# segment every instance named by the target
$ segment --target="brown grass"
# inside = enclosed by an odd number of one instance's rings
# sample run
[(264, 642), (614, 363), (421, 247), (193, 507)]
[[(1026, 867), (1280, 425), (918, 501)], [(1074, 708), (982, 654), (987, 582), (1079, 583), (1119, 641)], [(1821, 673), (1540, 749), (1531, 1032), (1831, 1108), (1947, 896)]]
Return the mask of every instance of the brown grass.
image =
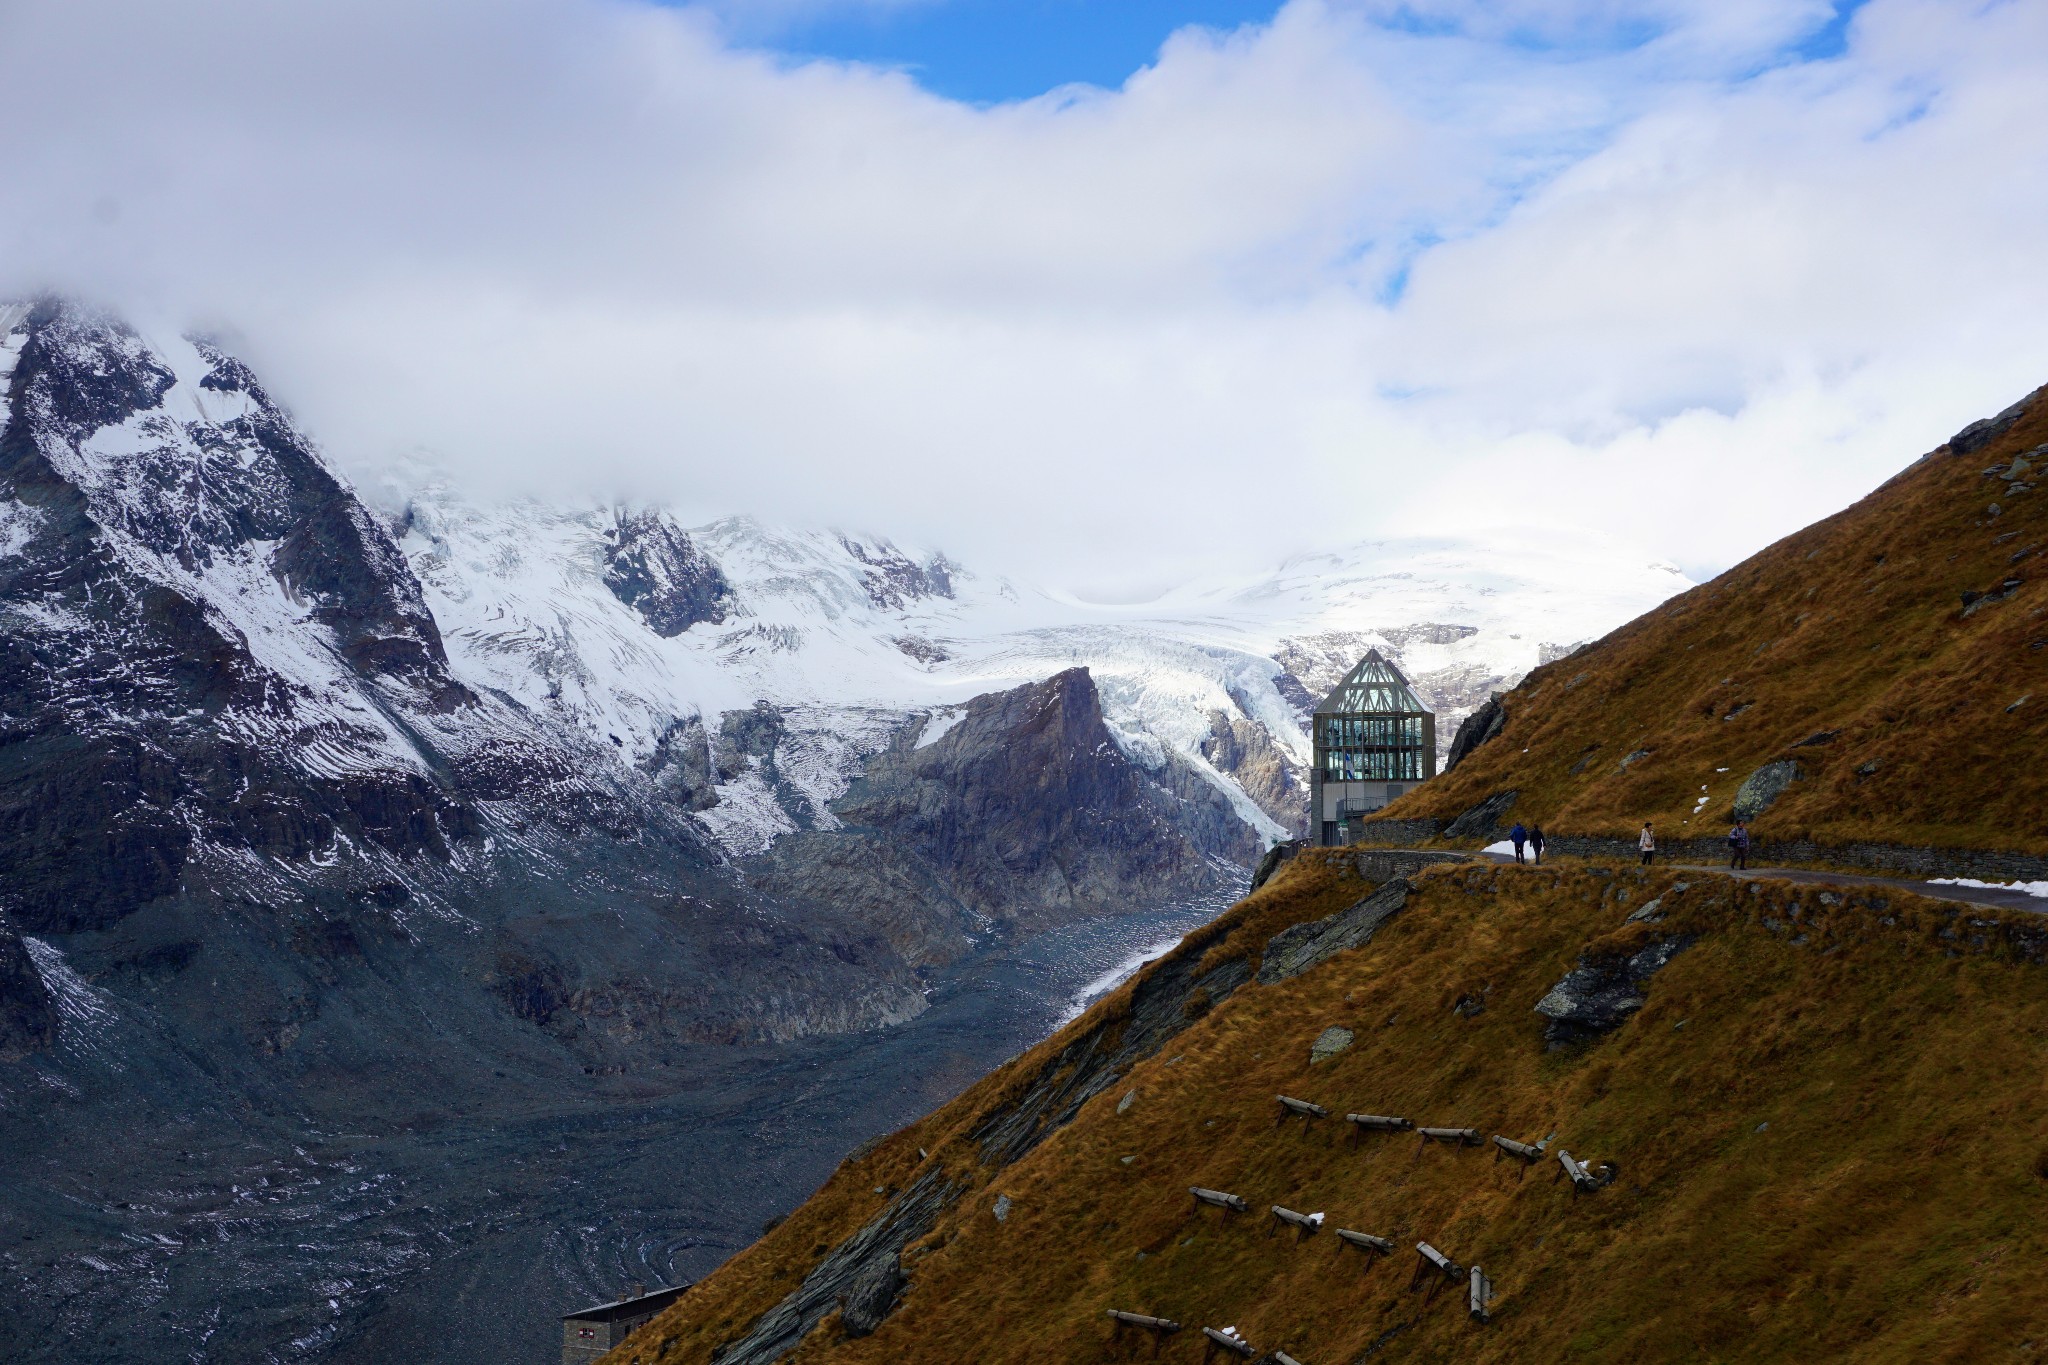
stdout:
[[(836, 1362), (1095, 1361), (1144, 1356), (1144, 1340), (1112, 1344), (1105, 1308), (1163, 1314), (1189, 1325), (1161, 1358), (1197, 1360), (1200, 1326), (1236, 1325), (1257, 1345), (1318, 1365), (1355, 1361), (1378, 1340), (1385, 1360), (2030, 1360), (2048, 1344), (2048, 992), (2038, 960), (2041, 926), (1918, 899), (1780, 883), (1654, 872), (1476, 867), (1434, 869), (1375, 941), (1284, 984), (1241, 988), (1011, 1169), (980, 1171), (959, 1135), (1049, 1056), (1049, 1042), (841, 1173), (774, 1234), (710, 1278), (618, 1358), (700, 1363), (796, 1283), (820, 1253), (880, 1206), (872, 1186), (904, 1184), (923, 1144), (976, 1186), (905, 1259), (912, 1283), (901, 1308), (871, 1339), (845, 1340), (829, 1318), (793, 1359)], [(1608, 1039), (1574, 1051), (1546, 1052), (1533, 1004), (1588, 946), (1644, 933), (1623, 919), (1654, 894), (1671, 914), (1657, 929), (1699, 936), (1651, 983), (1648, 1006)], [(1541, 1166), (1520, 1180), (1488, 1150), (1459, 1152), (1383, 1135), (1347, 1148), (1341, 1121), (1275, 1126), (1280, 1092), (1324, 1103), (1552, 1143), (1622, 1168), (1612, 1188), (1577, 1197)], [(1309, 858), (1183, 951), (1207, 953), (1350, 902), (1359, 889)], [(1427, 1311), (1405, 1288), (1419, 1237), (1487, 1270), (1496, 1284), (1495, 1323), (1472, 1325), (1448, 1288)], [(1373, 1269), (1332, 1236), (1265, 1235), (1264, 1209), (1274, 1201), (1399, 1241), (1402, 1253)], [(1187, 1185), (1232, 1189), (1255, 1204), (1250, 1218), (1190, 1209)], [(1357, 1031), (1351, 1050), (1311, 1068), (1308, 1044), (1333, 1022)], [(1070, 1027), (1093, 1028), (1122, 1009), (1127, 991)], [(997, 1193), (1015, 1201), (1005, 1224), (989, 1214)], [(1469, 996), (1487, 1007), (1469, 1019), (1451, 1008)]]
[[(1971, 456), (1937, 452), (1850, 508), (1796, 534), (1608, 636), (1582, 653), (1536, 670), (1507, 697), (1507, 728), (1453, 771), (1388, 807), (1386, 818), (1452, 818), (1496, 791), (1520, 791), (1512, 816), (1563, 833), (1628, 837), (1649, 818), (1667, 838), (1724, 832), (1737, 785), (1767, 761), (1795, 757), (1807, 772), (1754, 826), (1763, 840), (1806, 838), (1835, 847), (1859, 841), (2048, 853), (2048, 662), (2048, 488), (2018, 495), (1983, 471), (2048, 440), (2048, 401), (2038, 401), (2004, 438)], [(1960, 595), (1992, 588), (2011, 576), (2027, 580), (2011, 598), (1962, 617)], [(1830, 744), (1794, 747), (1820, 731), (1840, 732)], [(1650, 754), (1621, 771), (1621, 760), (1639, 749)], [(1695, 800), (1712, 798), (1696, 819)]]

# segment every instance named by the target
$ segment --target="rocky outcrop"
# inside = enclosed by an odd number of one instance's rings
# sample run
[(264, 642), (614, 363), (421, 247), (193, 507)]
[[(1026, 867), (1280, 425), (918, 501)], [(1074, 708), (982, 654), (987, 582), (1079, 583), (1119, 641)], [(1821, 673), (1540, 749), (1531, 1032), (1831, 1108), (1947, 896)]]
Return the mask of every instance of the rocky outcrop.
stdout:
[(1492, 794), (1478, 804), (1462, 813), (1442, 829), (1442, 836), (1450, 838), (1469, 838), (1490, 839), (1500, 831), (1502, 821), (1518, 799), (1519, 792), (1511, 790)]
[(720, 623), (727, 619), (734, 601), (731, 586), (718, 565), (691, 540), (690, 536), (657, 512), (619, 512), (607, 536), (603, 582), (620, 601), (638, 611), (655, 633), (669, 639), (700, 623)]
[[(1123, 752), (1104, 723), (1099, 695), (1087, 669), (1073, 669), (1040, 683), (974, 699), (944, 735), (920, 748), (915, 725), (874, 758), (832, 810), (846, 825), (883, 835), (928, 868), (954, 901), (986, 921), (1029, 928), (1171, 899), (1220, 886), (1217, 856), (1248, 864), (1257, 852), (1249, 833), (1218, 790), (1190, 772), (1146, 771)], [(796, 869), (777, 847), (785, 875)]]
[(1739, 787), (1732, 804), (1733, 818), (1744, 821), (1753, 820), (1771, 806), (1791, 784), (1804, 775), (1798, 762), (1787, 759), (1767, 764), (1750, 774)]
[(1991, 417), (1977, 420), (1967, 425), (1945, 444), (1952, 454), (1961, 455), (1972, 454), (1990, 445), (2016, 424), (2045, 390), (2038, 390)]
[(1258, 807), (1293, 838), (1305, 833), (1308, 796), (1306, 781), (1290, 756), (1276, 743), (1268, 729), (1242, 715), (1218, 710), (1209, 712), (1210, 733), (1200, 744), (1200, 755), (1220, 771), (1234, 778)]
[(1365, 945), (1381, 925), (1404, 908), (1413, 886), (1405, 877), (1389, 881), (1344, 911), (1311, 923), (1295, 925), (1274, 936), (1265, 948), (1258, 974), (1260, 984), (1270, 984), (1298, 976), (1341, 952)]
[[(1559, 980), (1533, 1008), (1549, 1020), (1544, 1039), (1552, 1050), (1587, 1041), (1618, 1028), (1646, 1002), (1645, 987), (1649, 979), (1694, 941), (1691, 935), (1659, 935), (1632, 951), (1583, 952), (1575, 969)], [(1653, 908), (1654, 902), (1631, 916), (1632, 920)]]
[(1448, 772), (1481, 745), (1497, 736), (1505, 726), (1506, 716), (1501, 693), (1493, 692), (1488, 699), (1461, 722), (1449, 750), (1443, 771)]
[(1257, 891), (1288, 861), (1301, 852), (1304, 845), (1296, 840), (1273, 845), (1265, 853), (1254, 870), (1248, 891)]
[(0, 1062), (18, 1060), (30, 1052), (49, 1048), (56, 1039), (59, 1024), (58, 1015), (47, 988), (34, 965), (23, 942), (4, 912), (0, 912)]
[(841, 536), (841, 546), (863, 566), (864, 587), (870, 599), (876, 606), (899, 611), (916, 601), (933, 598), (951, 598), (954, 594), (952, 578), (959, 570), (941, 555), (919, 564), (885, 541), (872, 542)]

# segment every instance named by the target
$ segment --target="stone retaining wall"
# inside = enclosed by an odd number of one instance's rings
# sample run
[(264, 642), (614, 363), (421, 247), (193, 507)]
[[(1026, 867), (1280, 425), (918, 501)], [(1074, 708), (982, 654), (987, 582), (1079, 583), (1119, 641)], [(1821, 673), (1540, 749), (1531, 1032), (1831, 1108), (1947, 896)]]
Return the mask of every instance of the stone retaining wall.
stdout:
[[(1990, 850), (1920, 847), (1868, 843), (1828, 846), (1810, 840), (1758, 840), (1752, 844), (1749, 861), (1753, 866), (1823, 865), (1914, 877), (1965, 877), (1985, 881), (2048, 880), (2048, 856)], [(1372, 849), (1398, 849), (1440, 836), (1446, 821), (1413, 819), (1370, 823), (1351, 848), (1360, 854)], [(1554, 834), (1547, 836), (1547, 853), (1611, 861), (1634, 861), (1639, 855), (1634, 839)], [(1660, 839), (1656, 860), (1661, 863), (1726, 864), (1730, 853), (1724, 838)]]

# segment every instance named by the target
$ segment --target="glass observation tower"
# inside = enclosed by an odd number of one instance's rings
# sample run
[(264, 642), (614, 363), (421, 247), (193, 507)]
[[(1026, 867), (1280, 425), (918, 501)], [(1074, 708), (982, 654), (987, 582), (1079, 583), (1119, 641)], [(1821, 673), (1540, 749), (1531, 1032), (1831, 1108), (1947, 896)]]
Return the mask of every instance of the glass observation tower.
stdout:
[(1436, 773), (1435, 719), (1396, 667), (1373, 649), (1322, 701), (1313, 716), (1313, 765), (1311, 775), (1311, 827), (1319, 847), (1348, 843), (1354, 820), (1382, 807)]

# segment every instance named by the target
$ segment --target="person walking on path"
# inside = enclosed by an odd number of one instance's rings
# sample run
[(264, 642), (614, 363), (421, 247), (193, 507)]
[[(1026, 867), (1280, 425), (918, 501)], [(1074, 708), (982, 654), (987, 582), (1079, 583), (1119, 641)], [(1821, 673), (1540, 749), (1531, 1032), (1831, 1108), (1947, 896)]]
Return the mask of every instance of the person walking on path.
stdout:
[(1530, 835), (1530, 842), (1533, 854), (1533, 864), (1540, 866), (1545, 844), (1545, 835), (1539, 823), (1532, 828)]
[(1746, 870), (1750, 846), (1750, 837), (1743, 821), (1737, 821), (1727, 836), (1731, 852), (1730, 870)]
[(1515, 862), (1519, 865), (1524, 864), (1524, 846), (1528, 839), (1528, 832), (1518, 820), (1510, 831), (1510, 840), (1513, 847)]
[(1641, 865), (1648, 866), (1652, 864), (1656, 849), (1656, 845), (1651, 822), (1645, 821), (1637, 844), (1641, 854)]

